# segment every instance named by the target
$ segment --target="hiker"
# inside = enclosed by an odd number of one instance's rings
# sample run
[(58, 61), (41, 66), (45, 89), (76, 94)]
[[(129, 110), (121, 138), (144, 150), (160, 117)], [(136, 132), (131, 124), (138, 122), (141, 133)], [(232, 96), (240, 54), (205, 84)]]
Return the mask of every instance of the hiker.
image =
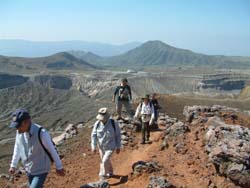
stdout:
[(154, 107), (152, 103), (150, 102), (149, 95), (146, 95), (146, 96), (142, 98), (142, 102), (138, 105), (134, 118), (138, 119), (139, 118), (141, 120), (142, 124), (142, 137), (141, 144), (150, 143), (150, 139), (149, 141), (150, 135), (150, 128), (149, 126), (153, 125), (155, 116), (154, 111)]
[(10, 126), (12, 128), (16, 128), (17, 130), (14, 148), (14, 152), (12, 158), (9, 171), (10, 174), (15, 174), (19, 160), (21, 159), (27, 175), (30, 186), (30, 188), (43, 188), (43, 185), (50, 170), (52, 159), (55, 163), (57, 176), (64, 176), (65, 172), (58, 154), (48, 132), (39, 125), (32, 122), (29, 113), (24, 109), (17, 109), (12, 115), (12, 120)]
[(157, 98), (156, 93), (153, 93), (151, 96), (151, 100), (149, 101), (153, 104), (154, 108), (154, 112), (155, 116), (154, 120), (154, 124), (157, 125), (158, 116), (159, 112), (158, 112), (161, 108), (158, 102)]
[(122, 111), (122, 106), (124, 106), (126, 111), (127, 111), (129, 118), (132, 119), (132, 115), (130, 102), (132, 101), (132, 95), (130, 85), (129, 87), (128, 82), (127, 78), (125, 78), (121, 80), (121, 82), (120, 86), (117, 86), (113, 96), (112, 102), (116, 102), (116, 111), (118, 115), (117, 121), (118, 120), (123, 119), (121, 115)]
[(91, 149), (95, 154), (98, 146), (101, 160), (99, 176), (101, 180), (103, 180), (109, 178), (113, 176), (113, 170), (111, 162), (111, 156), (115, 150), (118, 155), (120, 153), (121, 143), (121, 135), (119, 126), (117, 122), (110, 118), (110, 115), (107, 108), (103, 108), (99, 109), (98, 114), (96, 118), (97, 120), (94, 125), (91, 136)]

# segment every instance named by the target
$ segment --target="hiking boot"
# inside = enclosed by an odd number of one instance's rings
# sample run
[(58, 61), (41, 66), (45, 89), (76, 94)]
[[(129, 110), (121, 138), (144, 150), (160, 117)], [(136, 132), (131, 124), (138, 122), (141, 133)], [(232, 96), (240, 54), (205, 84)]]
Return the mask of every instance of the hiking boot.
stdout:
[(146, 144), (145, 141), (146, 140), (143, 140), (139, 143), (142, 144)]

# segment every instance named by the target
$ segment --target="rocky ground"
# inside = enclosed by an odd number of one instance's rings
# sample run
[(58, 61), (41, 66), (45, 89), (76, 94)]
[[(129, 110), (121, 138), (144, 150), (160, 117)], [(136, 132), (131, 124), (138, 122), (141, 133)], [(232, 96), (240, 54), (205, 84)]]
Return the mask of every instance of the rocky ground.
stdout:
[[(130, 124), (119, 122), (122, 129), (124, 147), (121, 153), (113, 155), (113, 164), (116, 175), (105, 183), (101, 182), (102, 187), (109, 187), (131, 188), (135, 187), (186, 188), (235, 188), (239, 187), (250, 188), (249, 174), (250, 150), (249, 146), (250, 138), (250, 119), (247, 114), (243, 113), (236, 109), (217, 105), (215, 106), (186, 106), (183, 111), (186, 119), (182, 120), (172, 117), (163, 112), (159, 118), (159, 129), (152, 130), (151, 137), (152, 144), (139, 145), (140, 139), (139, 127), (136, 129)], [(63, 162), (67, 175), (63, 178), (55, 175), (55, 170), (53, 169), (48, 178), (45, 187), (51, 188), (58, 187), (62, 188), (75, 187), (87, 187), (86, 184), (98, 181), (99, 159), (98, 154), (92, 154), (90, 150), (90, 138), (91, 128), (87, 126), (76, 125), (74, 129), (72, 126), (66, 132), (68, 135), (59, 148), (64, 155)], [(8, 176), (2, 175), (1, 180), (0, 187), (9, 188), (25, 185), (26, 179), (24, 175), (18, 175), (10, 181)]]

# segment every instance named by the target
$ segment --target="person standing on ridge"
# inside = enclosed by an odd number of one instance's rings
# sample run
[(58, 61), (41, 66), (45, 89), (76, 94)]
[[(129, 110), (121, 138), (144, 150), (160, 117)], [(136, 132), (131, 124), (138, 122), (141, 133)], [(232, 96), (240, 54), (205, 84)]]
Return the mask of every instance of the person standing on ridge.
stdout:
[(118, 115), (117, 121), (118, 120), (123, 119), (121, 115), (122, 113), (122, 106), (124, 106), (127, 112), (130, 119), (132, 119), (132, 115), (130, 102), (132, 101), (132, 94), (130, 86), (129, 87), (127, 78), (123, 78), (125, 79), (122, 79), (120, 86), (117, 86), (114, 93), (112, 101), (115, 102), (116, 102), (116, 111)]
[(14, 148), (14, 151), (9, 171), (10, 174), (15, 174), (19, 160), (21, 159), (28, 177), (29, 185), (30, 183), (30, 188), (43, 188), (43, 185), (50, 170), (51, 164), (54, 160), (56, 168), (56, 173), (60, 176), (64, 176), (65, 174), (61, 161), (54, 145), (48, 132), (39, 125), (32, 122), (29, 113), (24, 109), (17, 109), (12, 115), (12, 121), (10, 125), (11, 128), (16, 128), (17, 130)]

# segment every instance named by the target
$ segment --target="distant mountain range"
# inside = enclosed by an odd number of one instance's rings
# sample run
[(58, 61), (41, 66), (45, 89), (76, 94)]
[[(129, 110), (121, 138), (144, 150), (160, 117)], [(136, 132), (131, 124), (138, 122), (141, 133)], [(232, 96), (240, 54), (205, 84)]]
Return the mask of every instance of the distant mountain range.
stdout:
[(74, 51), (82, 50), (80, 51), (92, 52), (101, 56), (113, 56), (121, 54), (126, 52), (142, 44), (142, 43), (137, 42), (133, 42), (122, 45), (114, 45), (102, 43), (93, 42), (77, 41), (72, 41), (50, 42), (42, 42), (22, 40), (0, 40), (0, 54), (3, 55), (8, 56), (31, 57), (39, 57), (48, 56), (59, 52), (75, 50)]
[(75, 53), (69, 52), (77, 57), (82, 59), (92, 64), (99, 66), (110, 66), (135, 67), (158, 66), (210, 66), (218, 68), (241, 68), (246, 67), (250, 68), (250, 57), (226, 56), (220, 56), (206, 55), (198, 53), (193, 52), (189, 50), (181, 49), (173, 47), (164, 43), (160, 41), (148, 41), (140, 46), (125, 53), (117, 56), (109, 57), (101, 57), (96, 55), (92, 53), (76, 52)]
[(0, 56), (0, 68), (1, 66), (0, 72), (11, 72), (30, 71), (53, 70), (75, 70), (73, 69), (89, 70), (96, 69), (97, 67), (68, 53), (66, 52), (61, 52), (50, 56), (44, 57), (31, 58), (15, 57)]
[(181, 49), (170, 46), (160, 41), (149, 41), (141, 45), (120, 55), (109, 57), (105, 57), (94, 54), (96, 53), (81, 51), (72, 51), (57, 53), (53, 55), (45, 57), (33, 58), (10, 57), (0, 56), (0, 72), (6, 70), (18, 70), (25, 69), (30, 71), (42, 69), (59, 70), (72, 70), (76, 69), (87, 70), (99, 68), (107, 68), (111, 67), (116, 68), (130, 68), (143, 69), (152, 67), (156, 67), (183, 66), (196, 67), (198, 66), (216, 68), (225, 68), (229, 69), (234, 68), (250, 68), (250, 57), (226, 56), (215, 56), (196, 53), (189, 50)]

